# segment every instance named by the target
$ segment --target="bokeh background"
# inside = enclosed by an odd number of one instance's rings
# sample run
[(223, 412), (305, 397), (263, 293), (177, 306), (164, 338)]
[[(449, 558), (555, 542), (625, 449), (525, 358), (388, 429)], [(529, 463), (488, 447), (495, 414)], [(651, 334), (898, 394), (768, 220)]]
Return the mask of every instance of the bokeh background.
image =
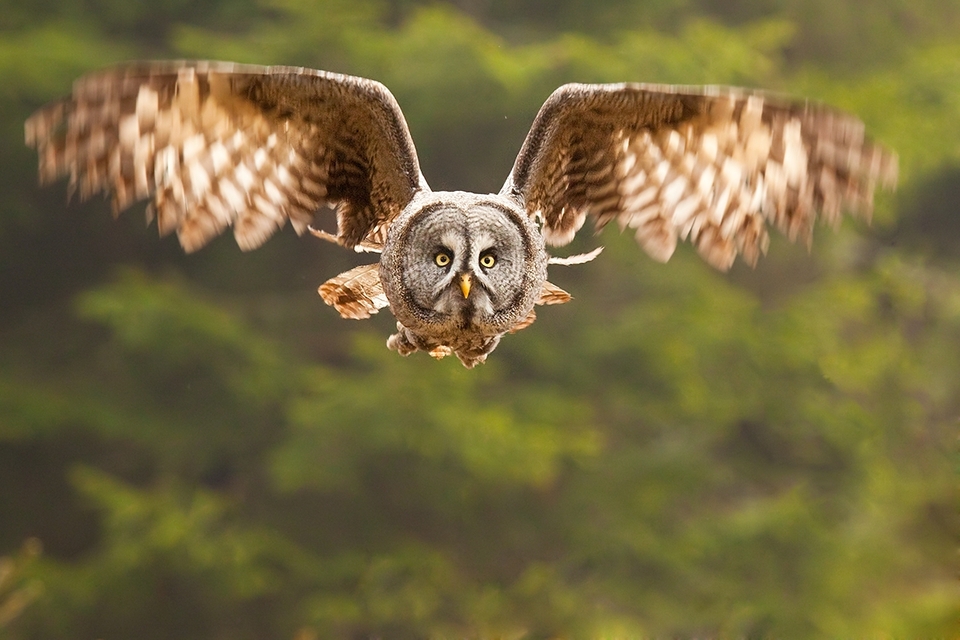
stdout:
[[(960, 394), (960, 6), (958, 0), (458, 0), (0, 0), (0, 557), (0, 638), (45, 640), (495, 637), (956, 637), (960, 632), (958, 479)], [(743, 84), (824, 100), (862, 116), (874, 137), (901, 154), (900, 188), (879, 198), (872, 224), (846, 219), (837, 233), (818, 227), (811, 252), (777, 238), (758, 267), (714, 273), (686, 246), (666, 266), (655, 263), (615, 229), (579, 239), (572, 251), (606, 245), (603, 255), (587, 267), (554, 267), (550, 278), (576, 297), (564, 307), (543, 308), (535, 325), (505, 340), (484, 366), (466, 372), (455, 359), (400, 358), (383, 345), (394, 324), (388, 313), (366, 322), (344, 321), (314, 293), (321, 281), (366, 259), (287, 229), (256, 252), (242, 255), (228, 235), (191, 257), (144, 225), (142, 204), (112, 221), (107, 202), (66, 203), (65, 184), (37, 188), (35, 154), (23, 145), (23, 120), (34, 108), (68, 91), (73, 77), (127, 59), (193, 57), (308, 66), (377, 78), (392, 88), (407, 116), (431, 187), (498, 191), (540, 104), (559, 83), (621, 81)]]

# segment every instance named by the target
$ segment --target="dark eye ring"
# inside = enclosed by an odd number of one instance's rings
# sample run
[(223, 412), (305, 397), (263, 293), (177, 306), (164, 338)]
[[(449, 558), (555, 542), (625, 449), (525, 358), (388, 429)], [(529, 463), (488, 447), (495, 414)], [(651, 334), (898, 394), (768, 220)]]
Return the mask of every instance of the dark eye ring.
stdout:
[(451, 257), (449, 253), (444, 251), (440, 251), (435, 254), (434, 259), (435, 264), (440, 267), (445, 267), (449, 265), (451, 261)]
[(496, 263), (496, 257), (491, 253), (486, 253), (480, 256), (479, 261), (480, 266), (486, 269), (492, 268)]

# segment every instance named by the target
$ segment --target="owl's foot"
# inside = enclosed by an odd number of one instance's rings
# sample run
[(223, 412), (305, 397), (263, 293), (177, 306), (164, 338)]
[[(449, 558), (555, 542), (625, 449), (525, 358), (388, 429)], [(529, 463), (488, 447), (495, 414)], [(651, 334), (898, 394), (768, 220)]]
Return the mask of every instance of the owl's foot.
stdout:
[(389, 349), (397, 351), (401, 355), (406, 356), (416, 351), (421, 350), (427, 351), (429, 355), (435, 359), (440, 360), (454, 353), (452, 348), (445, 345), (439, 345), (432, 348), (425, 348), (414, 343), (408, 335), (405, 328), (398, 323), (398, 333), (391, 335), (386, 342)]
[(429, 351), (429, 355), (434, 358), (438, 360), (442, 359), (447, 356), (452, 354), (454, 352), (449, 346), (441, 345), (434, 348)]
[(466, 368), (471, 369), (478, 364), (484, 363), (487, 357), (487, 354), (482, 354), (478, 356), (468, 356), (460, 353), (456, 353), (461, 362)]
[(454, 351), (461, 362), (467, 368), (472, 368), (478, 364), (484, 363), (488, 354), (494, 350), (500, 341), (500, 336), (499, 335), (484, 339), (479, 342), (463, 346)]
[(479, 341), (462, 345), (439, 345), (435, 342), (425, 340), (415, 334), (398, 322), (397, 327), (397, 332), (387, 339), (387, 347), (392, 350), (397, 351), (400, 355), (407, 356), (416, 351), (425, 351), (432, 357), (439, 360), (454, 353), (466, 368), (472, 368), (478, 364), (485, 362), (487, 355), (497, 346), (500, 336), (485, 338)]
[(420, 349), (409, 339), (406, 328), (398, 322), (397, 327), (398, 332), (388, 337), (387, 342), (387, 348), (396, 351), (403, 356), (407, 356)]

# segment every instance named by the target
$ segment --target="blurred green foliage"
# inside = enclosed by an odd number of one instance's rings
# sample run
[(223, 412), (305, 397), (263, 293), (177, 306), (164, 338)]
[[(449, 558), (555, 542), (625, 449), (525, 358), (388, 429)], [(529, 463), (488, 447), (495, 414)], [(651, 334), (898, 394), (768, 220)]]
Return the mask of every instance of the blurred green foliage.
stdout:
[(39, 555), (41, 551), (41, 543), (35, 539), (27, 539), (16, 557), (0, 557), (0, 631), (8, 627), (23, 611), (30, 604), (37, 598), (42, 591), (42, 586), (39, 581), (26, 579), (25, 575), (29, 566)]
[[(13, 639), (151, 638), (488, 637), (770, 636), (775, 637), (956, 637), (960, 632), (957, 422), (960, 418), (960, 249), (956, 185), (960, 180), (960, 6), (955, 0), (877, 1), (867, 9), (851, 0), (606, 1), (228, 0), (40, 0), (30, 5), (0, 0), (0, 209), (0, 554), (21, 559), (0, 561), (0, 633)], [(34, 154), (22, 145), (22, 122), (33, 108), (67, 91), (74, 76), (117, 60), (148, 57), (196, 57), (304, 65), (374, 77), (391, 87), (407, 114), (431, 186), (497, 191), (538, 107), (554, 87), (569, 80), (747, 84), (819, 98), (862, 115), (876, 137), (902, 154), (899, 195), (881, 197), (872, 227), (846, 222), (836, 235), (819, 229), (812, 254), (778, 239), (758, 268), (716, 274), (685, 247), (667, 266), (655, 264), (616, 232), (579, 240), (574, 250), (604, 242), (605, 254), (586, 267), (555, 267), (551, 278), (576, 296), (569, 306), (543, 309), (534, 326), (506, 339), (487, 364), (473, 371), (418, 355), (403, 360), (383, 347), (392, 323), (387, 314), (361, 324), (340, 320), (313, 292), (322, 280), (357, 262), (355, 256), (285, 232), (256, 252), (242, 256), (228, 237), (189, 257), (141, 226), (141, 207), (113, 222), (102, 202), (64, 206), (63, 187), (36, 188)]]

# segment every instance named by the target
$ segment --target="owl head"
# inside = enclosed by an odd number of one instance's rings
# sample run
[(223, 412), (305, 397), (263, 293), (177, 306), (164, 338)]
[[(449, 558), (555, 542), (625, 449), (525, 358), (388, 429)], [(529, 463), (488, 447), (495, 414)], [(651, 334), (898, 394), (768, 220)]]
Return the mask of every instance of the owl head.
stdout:
[(452, 337), (468, 326), (489, 337), (502, 334), (527, 316), (537, 301), (546, 278), (547, 257), (544, 250), (542, 235), (530, 218), (521, 208), (495, 196), (458, 192), (428, 192), (414, 199), (390, 227), (381, 259), (380, 275), (385, 294), (397, 319), (404, 325), (436, 329), (427, 333), (440, 337), (448, 328)]

